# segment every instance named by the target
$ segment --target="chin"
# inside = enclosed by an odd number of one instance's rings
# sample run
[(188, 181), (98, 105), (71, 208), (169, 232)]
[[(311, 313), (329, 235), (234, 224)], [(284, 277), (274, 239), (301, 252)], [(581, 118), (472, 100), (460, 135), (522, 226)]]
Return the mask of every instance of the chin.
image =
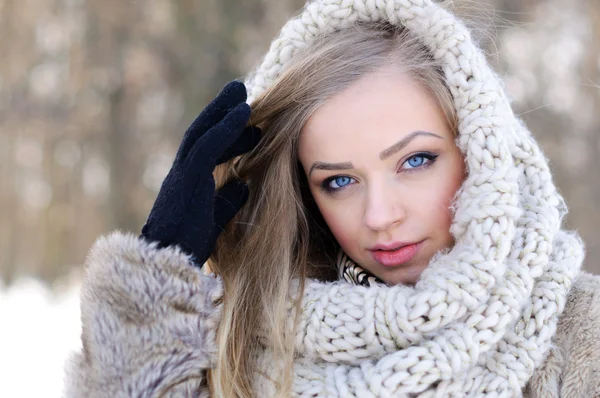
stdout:
[(414, 265), (404, 269), (401, 268), (393, 270), (390, 270), (379, 277), (387, 284), (391, 286), (402, 284), (400, 285), (414, 286), (419, 279), (423, 271), (427, 266)]
[(392, 280), (388, 281), (384, 280), (385, 281), (387, 285), (392, 286), (399, 285), (410, 286), (414, 286), (418, 280), (418, 276), (417, 278), (396, 278)]

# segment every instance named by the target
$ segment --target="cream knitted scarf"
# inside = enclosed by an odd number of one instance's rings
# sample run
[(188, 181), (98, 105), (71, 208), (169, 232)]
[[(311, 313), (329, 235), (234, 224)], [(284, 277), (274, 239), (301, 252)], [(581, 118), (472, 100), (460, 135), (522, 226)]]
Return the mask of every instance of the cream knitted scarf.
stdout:
[(384, 285), (375, 281), (368, 287), (341, 281), (334, 283), (308, 282), (305, 290), (303, 311), (297, 332), (294, 393), (300, 396), (421, 397), (516, 397), (546, 355), (573, 278), (577, 275), (583, 258), (583, 246), (577, 235), (560, 230), (566, 208), (552, 181), (546, 160), (528, 130), (513, 113), (500, 81), (488, 65), (480, 49), (472, 42), (469, 32), (457, 18), (430, 0), (317, 0), (308, 4), (299, 16), (289, 21), (274, 41), (262, 63), (247, 80), (250, 102), (279, 76), (297, 50), (309, 45), (317, 35), (340, 29), (356, 21), (386, 20), (393, 24), (401, 24), (422, 39), (435, 58), (441, 61), (459, 118), (459, 135), (457, 142), (467, 161), (468, 175), (457, 197), (451, 231), (457, 240), (453, 249), (435, 256), (414, 287)]

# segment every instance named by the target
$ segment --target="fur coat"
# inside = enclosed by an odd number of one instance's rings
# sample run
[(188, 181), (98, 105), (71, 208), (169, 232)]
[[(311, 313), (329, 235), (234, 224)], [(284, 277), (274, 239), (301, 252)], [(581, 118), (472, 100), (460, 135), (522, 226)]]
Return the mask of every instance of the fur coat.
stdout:
[[(215, 347), (215, 329), (218, 324), (222, 287), (220, 281), (192, 265), (189, 257), (176, 248), (161, 249), (132, 235), (117, 232), (97, 240), (88, 257), (81, 296), (82, 350), (70, 356), (66, 369), (66, 398), (131, 397), (209, 397), (204, 371), (212, 366)], [(600, 277), (582, 272), (571, 288), (565, 310), (561, 316), (551, 349), (542, 366), (538, 368), (523, 392), (523, 396), (529, 398), (585, 398), (600, 397)]]

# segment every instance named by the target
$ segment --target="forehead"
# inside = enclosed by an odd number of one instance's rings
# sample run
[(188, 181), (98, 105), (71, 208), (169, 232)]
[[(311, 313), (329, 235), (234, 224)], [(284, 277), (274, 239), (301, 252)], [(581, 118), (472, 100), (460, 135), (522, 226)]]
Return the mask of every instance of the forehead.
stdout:
[[(374, 151), (378, 152), (417, 130), (433, 132), (454, 141), (444, 114), (434, 97), (421, 84), (396, 70), (382, 70), (364, 76), (349, 87), (326, 101), (310, 118), (302, 130), (299, 143), (300, 158), (323, 156), (347, 156), (358, 150), (363, 152)], [(341, 159), (322, 159), (326, 160), (343, 160)]]

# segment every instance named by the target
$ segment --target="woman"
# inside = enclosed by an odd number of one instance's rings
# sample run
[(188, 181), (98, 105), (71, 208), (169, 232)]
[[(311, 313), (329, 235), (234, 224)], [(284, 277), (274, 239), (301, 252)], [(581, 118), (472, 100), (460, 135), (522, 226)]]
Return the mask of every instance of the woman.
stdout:
[(308, 3), (301, 15), (287, 23), (259, 67), (245, 83), (230, 83), (189, 128), (140, 237), (118, 233), (99, 240), (90, 253), (82, 295), (83, 349), (68, 364), (67, 397), (128, 396), (324, 396), (473, 397), (478, 396), (591, 397), (600, 395), (600, 363), (599, 278), (580, 272), (584, 249), (577, 235), (559, 229), (566, 207), (553, 184), (546, 161), (527, 129), (513, 114), (499, 81), (461, 23), (440, 6), (427, 0), (347, 1), (320, 0)]

